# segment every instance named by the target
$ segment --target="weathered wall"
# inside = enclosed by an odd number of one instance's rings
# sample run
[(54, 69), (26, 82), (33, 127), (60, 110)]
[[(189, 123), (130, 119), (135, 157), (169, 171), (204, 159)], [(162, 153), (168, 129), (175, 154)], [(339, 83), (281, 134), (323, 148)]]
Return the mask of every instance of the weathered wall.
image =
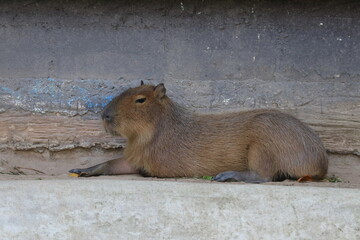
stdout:
[(279, 108), (292, 113), (314, 127), (330, 151), (360, 154), (360, 3), (356, 1), (275, 1), (126, 1), (0, 1), (0, 149), (4, 151), (43, 149), (53, 151), (68, 149), (97, 147), (108, 149), (124, 146), (124, 141), (105, 134), (99, 121), (99, 111), (116, 95), (129, 86), (137, 84), (141, 78), (152, 83), (165, 82), (170, 96), (188, 107), (201, 111), (222, 111), (268, 107)]

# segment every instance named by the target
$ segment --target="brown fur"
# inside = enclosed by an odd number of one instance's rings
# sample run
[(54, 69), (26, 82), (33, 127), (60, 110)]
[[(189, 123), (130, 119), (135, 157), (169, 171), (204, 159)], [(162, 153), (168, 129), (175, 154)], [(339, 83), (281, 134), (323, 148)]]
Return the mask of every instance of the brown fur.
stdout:
[(125, 151), (125, 161), (138, 171), (145, 171), (149, 176), (164, 177), (180, 177), (213, 176), (226, 171), (254, 171), (262, 177), (273, 180), (285, 176), (289, 178), (297, 178), (307, 175), (320, 179), (326, 175), (328, 165), (327, 154), (318, 136), (308, 127), (292, 116), (280, 112), (276, 110), (258, 110), (230, 113), (199, 115), (201, 114), (194, 114), (179, 106), (166, 96), (163, 83), (157, 86), (145, 85), (129, 89), (112, 101), (105, 109), (103, 115), (105, 129), (114, 134), (128, 138), (128, 145)]

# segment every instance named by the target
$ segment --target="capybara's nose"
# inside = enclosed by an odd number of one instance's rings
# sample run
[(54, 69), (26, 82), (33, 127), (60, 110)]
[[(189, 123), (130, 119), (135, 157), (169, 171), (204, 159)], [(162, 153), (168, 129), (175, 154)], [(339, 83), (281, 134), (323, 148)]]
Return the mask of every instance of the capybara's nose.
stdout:
[(104, 113), (103, 111), (102, 118), (105, 122), (106, 121), (111, 122), (112, 121), (112, 117), (109, 113), (105, 111)]

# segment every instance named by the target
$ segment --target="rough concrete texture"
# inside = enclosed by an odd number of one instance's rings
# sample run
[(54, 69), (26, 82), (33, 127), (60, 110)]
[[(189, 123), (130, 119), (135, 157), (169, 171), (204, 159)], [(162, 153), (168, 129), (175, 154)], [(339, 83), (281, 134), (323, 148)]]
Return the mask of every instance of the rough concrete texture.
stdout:
[(348, 239), (360, 239), (360, 191), (356, 189), (316, 188), (254, 185), (198, 183), (141, 181), (85, 180), (48, 180), (44, 181), (0, 181), (0, 239), (197, 239)]

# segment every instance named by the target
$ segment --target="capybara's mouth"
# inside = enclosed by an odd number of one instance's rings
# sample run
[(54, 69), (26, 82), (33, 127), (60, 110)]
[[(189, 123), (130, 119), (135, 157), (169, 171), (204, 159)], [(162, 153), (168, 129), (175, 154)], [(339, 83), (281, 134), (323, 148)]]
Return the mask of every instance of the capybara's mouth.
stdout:
[(120, 134), (115, 131), (111, 125), (112, 124), (107, 123), (109, 122), (103, 121), (103, 125), (106, 133), (108, 133), (112, 135), (118, 136), (122, 136)]

